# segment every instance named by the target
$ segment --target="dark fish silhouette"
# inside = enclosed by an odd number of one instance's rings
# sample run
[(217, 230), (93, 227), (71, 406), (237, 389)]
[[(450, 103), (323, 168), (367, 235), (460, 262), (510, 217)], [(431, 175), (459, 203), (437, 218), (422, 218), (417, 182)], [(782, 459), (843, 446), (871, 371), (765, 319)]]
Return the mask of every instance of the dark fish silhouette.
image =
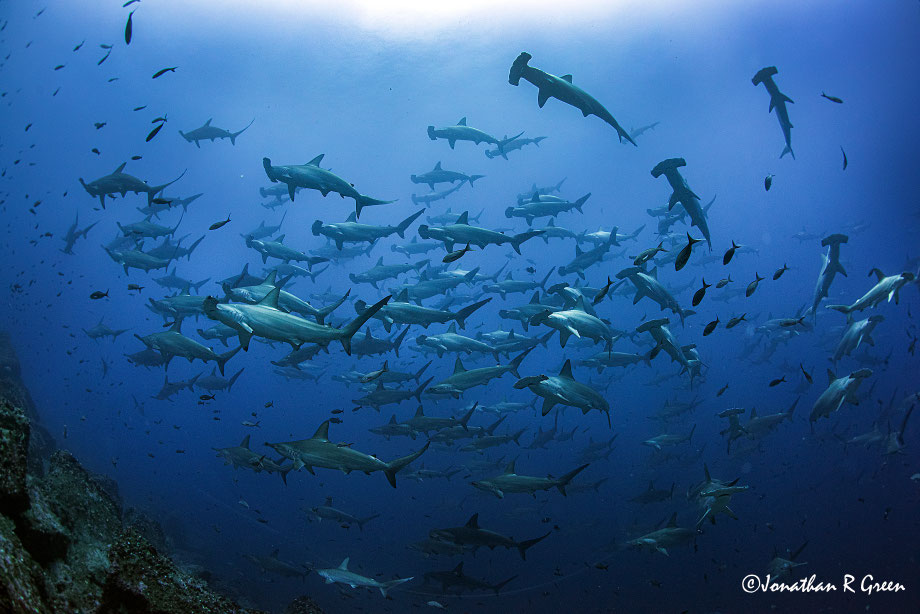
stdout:
[(741, 246), (736, 245), (734, 241), (732, 241), (732, 247), (728, 249), (725, 253), (723, 257), (723, 265), (728, 265), (732, 259), (734, 255), (736, 249)]
[(705, 282), (705, 277), (702, 281), (703, 285), (694, 295), (692, 301), (692, 306), (697, 306), (705, 296), (706, 289), (712, 285)]
[(692, 252), (693, 244), (703, 241), (701, 240), (697, 240), (693, 238), (687, 233), (688, 244), (684, 247), (678, 255), (675, 261), (675, 270), (680, 271), (687, 263)]
[(471, 244), (467, 243), (466, 247), (460, 250), (456, 250), (447, 254), (441, 261), (445, 263), (450, 263), (456, 261), (468, 252), (471, 251), (470, 245)]
[(708, 323), (704, 329), (703, 336), (707, 336), (712, 333), (717, 326), (720, 322), (717, 316), (717, 319)]
[(848, 162), (846, 154), (842, 146), (840, 148), (843, 155), (843, 165), (842, 169), (845, 171), (848, 165)]
[(155, 79), (159, 77), (168, 72), (175, 72), (177, 68), (178, 67), (167, 67), (169, 68), (164, 68), (156, 72), (152, 77), (152, 79)]
[(777, 270), (774, 274), (772, 279), (774, 280), (778, 280), (783, 274), (785, 272), (790, 268), (784, 263), (783, 267)]
[(823, 92), (822, 91), (821, 96), (830, 101), (838, 104), (842, 104), (843, 100), (838, 97), (834, 96), (830, 96)]
[(784, 375), (782, 378), (772, 380), (769, 384), (769, 387), (774, 387), (782, 383), (786, 382), (785, 377)]
[(745, 295), (746, 297), (750, 297), (756, 290), (760, 281), (765, 278), (761, 277), (755, 271), (755, 280), (749, 284), (746, 290)]
[(809, 384), (813, 383), (813, 381), (812, 377), (804, 368), (804, 367), (802, 363), (800, 363), (800, 368), (805, 378)]
[(742, 321), (746, 321), (746, 312), (739, 317), (734, 317), (730, 319), (726, 326), (727, 329), (731, 329)]
[(132, 40), (133, 21), (132, 21), (134, 10), (129, 15), (126, 25), (125, 30), (125, 41), (128, 46)]
[(89, 296), (93, 300), (98, 300), (105, 297), (109, 297), (108, 290), (104, 293), (100, 291), (95, 291)]
[(158, 133), (166, 122), (160, 122), (147, 136), (144, 142), (150, 142)]
[(225, 220), (217, 222), (213, 224), (209, 227), (209, 230), (215, 230), (220, 228), (224, 226), (230, 222), (230, 216), (228, 213), (228, 218)]
[(81, 43), (74, 47), (73, 51), (75, 52), (79, 50), (83, 45), (85, 42), (85, 38)]
[(774, 176), (773, 174), (769, 174), (765, 177), (764, 182), (764, 186), (766, 191), (769, 191), (772, 185), (772, 181)]
[(722, 279), (716, 284), (716, 288), (722, 288), (727, 284), (732, 282), (730, 275), (726, 278)]

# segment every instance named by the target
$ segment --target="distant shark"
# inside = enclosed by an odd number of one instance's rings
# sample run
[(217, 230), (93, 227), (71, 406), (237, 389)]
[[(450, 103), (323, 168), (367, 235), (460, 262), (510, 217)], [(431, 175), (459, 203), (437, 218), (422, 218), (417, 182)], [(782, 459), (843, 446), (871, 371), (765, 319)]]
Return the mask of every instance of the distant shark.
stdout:
[(186, 133), (179, 129), (179, 134), (188, 142), (194, 142), (199, 149), (200, 147), (200, 140), (207, 140), (211, 141), (229, 138), (232, 145), (235, 145), (235, 139), (252, 125), (254, 119), (245, 127), (237, 132), (233, 132), (211, 125), (212, 118), (209, 118), (204, 125)]
[(793, 126), (790, 122), (786, 103), (793, 103), (792, 99), (780, 92), (772, 77), (778, 73), (776, 66), (770, 66), (759, 70), (752, 79), (752, 83), (756, 86), (762, 82), (770, 95), (770, 100), (769, 111), (776, 110), (776, 115), (783, 133), (786, 145), (781, 154), (780, 159), (788, 153), (795, 159), (794, 153), (791, 147), (791, 129)]
[(142, 193), (147, 193), (148, 205), (151, 205), (156, 195), (162, 192), (165, 188), (179, 180), (184, 175), (185, 171), (173, 181), (161, 185), (151, 186), (139, 179), (123, 172), (127, 163), (123, 163), (110, 174), (99, 178), (87, 184), (83, 179), (79, 178), (80, 183), (91, 196), (99, 198), (103, 209), (105, 208), (105, 195), (113, 199), (115, 194), (120, 194), (123, 198), (128, 191), (137, 194)]

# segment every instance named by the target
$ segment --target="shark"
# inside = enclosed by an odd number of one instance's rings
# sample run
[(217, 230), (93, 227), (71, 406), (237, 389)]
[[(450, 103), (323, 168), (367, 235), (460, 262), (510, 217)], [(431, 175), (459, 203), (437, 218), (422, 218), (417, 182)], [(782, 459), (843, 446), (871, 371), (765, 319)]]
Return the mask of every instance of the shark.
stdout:
[(223, 391), (231, 392), (232, 388), (244, 370), (242, 367), (240, 370), (228, 379), (217, 376), (216, 369), (212, 369), (212, 371), (209, 375), (199, 378), (197, 382), (197, 386), (210, 392)]
[(547, 138), (546, 136), (541, 136), (533, 138), (520, 138), (520, 136), (509, 138), (505, 135), (501, 140), (505, 144), (492, 150), (486, 150), (485, 154), (490, 160), (500, 156), (506, 160), (509, 152), (522, 149), (524, 146), (532, 144), (539, 147), (539, 143)]
[(669, 355), (673, 362), (678, 362), (683, 368), (682, 372), (687, 371), (692, 379), (699, 374), (701, 363), (688, 352), (689, 346), (680, 346), (668, 327), (669, 320), (664, 318), (646, 321), (637, 328), (637, 332), (649, 332), (656, 343), (655, 347), (650, 354), (650, 360), (662, 350)]
[[(390, 332), (394, 324), (419, 325), (426, 329), (432, 324), (454, 322), (463, 330), (466, 326), (466, 319), (479, 309), (491, 301), (491, 297), (487, 298), (465, 307), (456, 312), (436, 309), (410, 303), (407, 289), (403, 289), (397, 297), (387, 305), (377, 312), (374, 317), (382, 321), (387, 332)], [(356, 312), (360, 313), (367, 307), (363, 301), (357, 300), (354, 305)]]
[(467, 141), (475, 143), (477, 145), (484, 142), (496, 146), (499, 152), (503, 152), (505, 145), (524, 134), (522, 132), (515, 136), (508, 138), (507, 136), (501, 140), (479, 129), (468, 126), (466, 116), (458, 121), (456, 125), (437, 128), (431, 124), (427, 128), (427, 133), (430, 140), (435, 140), (442, 139), (447, 140), (451, 149), (454, 149), (457, 141)]
[(188, 205), (204, 195), (199, 193), (186, 198), (170, 198), (160, 197), (146, 207), (136, 209), (144, 215), (151, 215), (156, 218), (159, 218), (159, 213), (171, 210), (175, 207), (181, 206), (186, 213)]
[(287, 577), (294, 577), (305, 578), (309, 573), (309, 569), (299, 567), (296, 565), (278, 559), (279, 549), (274, 549), (269, 556), (260, 556), (248, 554), (242, 556), (264, 571), (273, 573)]
[(692, 437), (696, 427), (695, 423), (688, 433), (683, 435), (675, 435), (666, 433), (653, 437), (642, 442), (642, 444), (653, 448), (656, 450), (661, 450), (663, 446), (671, 446), (678, 445), (685, 442), (690, 444), (692, 441)]
[(421, 402), (421, 395), (434, 378), (432, 377), (419, 385), (415, 390), (407, 390), (386, 388), (383, 382), (378, 379), (376, 388), (361, 398), (351, 400), (358, 408), (367, 406), (372, 407), (379, 412), (381, 407), (392, 404), (398, 404), (415, 397), (418, 402)]
[(840, 263), (840, 245), (848, 242), (848, 236), (843, 234), (833, 234), (822, 239), (821, 245), (828, 248), (827, 254), (822, 254), (822, 267), (816, 285), (811, 309), (812, 313), (816, 318), (817, 308), (821, 301), (828, 296), (830, 287), (837, 273), (847, 276), (846, 270)]
[(73, 248), (77, 240), (81, 238), (87, 238), (89, 231), (99, 222), (95, 222), (84, 228), (79, 228), (79, 214), (77, 214), (74, 221), (68, 229), (63, 238), (65, 245), (61, 252), (68, 255), (74, 255)]
[(148, 215), (144, 220), (125, 225), (116, 222), (119, 228), (125, 236), (147, 238), (158, 238), (162, 236), (174, 236), (176, 231), (181, 223), (182, 216), (175, 227), (167, 227), (151, 222), (152, 216)]
[(543, 324), (558, 331), (560, 336), (560, 346), (564, 348), (569, 338), (573, 335), (579, 339), (584, 338), (590, 339), (598, 343), (604, 340), (608, 349), (618, 337), (611, 329), (609, 325), (598, 317), (587, 312), (583, 296), (579, 296), (573, 308), (554, 312), (546, 311), (537, 314), (531, 318), (530, 325)]
[(525, 350), (506, 365), (498, 364), (494, 366), (469, 369), (465, 368), (459, 356), (456, 358), (453, 374), (429, 389), (429, 394), (438, 395), (448, 395), (458, 398), (467, 390), (474, 387), (486, 385), (490, 380), (501, 377), (506, 373), (510, 372), (519, 378), (518, 368), (523, 360), (531, 350)]
[(426, 583), (440, 583), (442, 593), (460, 593), (464, 591), (479, 590), (492, 590), (497, 596), (503, 587), (518, 577), (516, 575), (512, 576), (501, 582), (494, 584), (466, 575), (463, 571), (463, 562), (461, 561), (452, 569), (448, 571), (425, 572), (424, 577)]
[(164, 237), (163, 242), (159, 245), (149, 250), (147, 254), (154, 257), (163, 259), (168, 261), (180, 259), (185, 256), (189, 261), (192, 254), (204, 239), (203, 235), (188, 247), (183, 247), (181, 244), (186, 237), (180, 238), (176, 243), (172, 243), (169, 237)]
[(282, 465), (283, 460), (278, 462), (273, 461), (264, 455), (260, 455), (250, 450), (250, 435), (246, 435), (238, 446), (223, 448), (211, 448), (217, 452), (217, 457), (222, 458), (226, 464), (232, 465), (235, 469), (240, 468), (252, 469), (256, 473), (263, 471), (270, 473), (276, 472), (280, 474), (285, 485), (287, 473), (294, 468), (293, 465)]
[(359, 574), (348, 570), (348, 566), (350, 558), (347, 556), (337, 568), (319, 569), (315, 570), (317, 574), (324, 579), (326, 584), (338, 583), (346, 585), (352, 588), (362, 587), (369, 588), (375, 588), (379, 590), (382, 596), (386, 598), (389, 590), (404, 583), (411, 581), (414, 577), (400, 578), (383, 582)]
[(576, 475), (590, 465), (584, 464), (558, 478), (549, 477), (538, 477), (516, 474), (515, 461), (511, 461), (500, 476), (471, 482), (471, 485), (478, 489), (493, 495), (500, 499), (504, 498), (505, 493), (524, 493), (534, 495), (539, 491), (555, 488), (564, 496), (566, 496), (566, 487)]
[(761, 68), (752, 78), (752, 82), (755, 87), (762, 83), (771, 97), (768, 112), (775, 111), (785, 142), (785, 146), (780, 156), (780, 159), (788, 153), (795, 159), (794, 153), (791, 147), (791, 130), (793, 126), (790, 121), (786, 104), (794, 101), (780, 91), (773, 78), (779, 72), (775, 66)]
[(423, 408), (420, 404), (413, 417), (405, 422), (414, 432), (427, 434), (431, 431), (436, 431), (458, 427), (468, 430), (468, 422), (475, 412), (476, 405), (459, 418), (448, 417), (448, 418), (425, 416)]
[(88, 184), (84, 182), (83, 178), (78, 178), (81, 184), (90, 196), (99, 198), (102, 208), (105, 209), (105, 197), (114, 198), (115, 194), (120, 194), (123, 198), (128, 191), (137, 194), (146, 193), (149, 206), (157, 195), (184, 176), (185, 171), (177, 178), (164, 184), (151, 186), (136, 177), (123, 172), (127, 163), (123, 163), (110, 174), (92, 181)]
[(654, 481), (650, 481), (647, 489), (638, 495), (630, 499), (629, 501), (645, 505), (670, 500), (673, 496), (675, 484), (673, 482), (670, 490), (660, 489), (654, 489)]
[(464, 210), (455, 223), (443, 226), (433, 227), (424, 224), (419, 226), (418, 233), (422, 239), (433, 239), (443, 242), (447, 251), (453, 252), (455, 243), (474, 245), (482, 249), (491, 244), (497, 245), (510, 244), (517, 254), (521, 254), (520, 247), (526, 241), (543, 233), (537, 229), (509, 236), (503, 233), (469, 225), (469, 212)]
[(238, 353), (242, 346), (223, 354), (217, 354), (211, 349), (185, 336), (181, 332), (182, 319), (178, 318), (168, 331), (158, 332), (142, 337), (136, 334), (136, 338), (149, 348), (160, 352), (163, 356), (167, 367), (172, 358), (177, 357), (186, 358), (190, 363), (196, 359), (206, 362), (213, 361), (217, 363), (219, 371), (223, 375), (226, 362)]
[(392, 487), (396, 488), (396, 474), (405, 467), (418, 458), (428, 449), (430, 441), (416, 452), (389, 462), (385, 462), (375, 457), (353, 449), (348, 445), (334, 443), (327, 439), (330, 421), (326, 420), (318, 427), (312, 438), (296, 441), (264, 444), (283, 456), (293, 461), (293, 468), (298, 469), (305, 467), (312, 475), (314, 467), (318, 467), (339, 470), (347, 474), (353, 471), (361, 471), (367, 474), (377, 471), (382, 471)]
[(377, 199), (359, 193), (353, 185), (330, 171), (319, 167), (325, 154), (320, 154), (305, 164), (301, 165), (273, 166), (269, 158), (263, 158), (263, 166), (267, 176), (273, 183), (280, 182), (287, 184), (290, 199), (294, 202), (296, 187), (317, 190), (325, 197), (331, 192), (338, 193), (343, 198), (347, 197), (355, 200), (356, 208), (355, 215), (359, 218), (363, 207), (389, 204), (397, 201)]
[(103, 316), (96, 325), (88, 329), (82, 329), (87, 336), (95, 341), (102, 338), (109, 337), (114, 340), (120, 335), (131, 329), (121, 329), (113, 330), (104, 324), (104, 318)]
[(205, 140), (211, 141), (225, 139), (229, 139), (232, 145), (235, 145), (235, 139), (249, 128), (254, 121), (254, 119), (245, 127), (237, 132), (233, 132), (211, 125), (213, 118), (209, 118), (201, 127), (185, 132), (178, 130), (179, 134), (189, 143), (194, 142), (196, 147), (200, 148), (200, 141)]
[(286, 263), (293, 261), (300, 262), (306, 262), (310, 270), (317, 264), (330, 261), (324, 257), (311, 256), (303, 252), (290, 247), (284, 244), (285, 235), (281, 235), (273, 240), (260, 240), (249, 237), (245, 238), (246, 246), (255, 250), (260, 253), (264, 265), (269, 257), (276, 258)]
[(437, 191), (433, 191), (427, 194), (420, 195), (412, 194), (411, 198), (414, 204), (424, 204), (429, 205), (434, 202), (445, 199), (446, 197), (460, 189), (463, 185), (463, 181), (445, 190)]
[(416, 439), (417, 433), (412, 427), (405, 423), (399, 423), (394, 413), (388, 422), (380, 426), (368, 428), (369, 432), (382, 436), (389, 440), (390, 437), (407, 436), (414, 440)]
[(459, 181), (461, 186), (465, 182), (469, 183), (471, 187), (474, 187), (474, 181), (481, 178), (485, 177), (485, 175), (467, 175), (464, 173), (456, 171), (451, 171), (443, 169), (439, 160), (432, 170), (418, 175), (414, 174), (410, 176), (410, 180), (414, 183), (419, 184), (427, 184), (433, 192), (436, 184), (443, 183), (454, 183)]
[(371, 284), (375, 289), (379, 288), (377, 283), (389, 279), (396, 279), (400, 274), (408, 273), (412, 271), (417, 272), (429, 264), (429, 260), (423, 260), (410, 264), (394, 264), (384, 265), (382, 255), (373, 267), (365, 271), (358, 273), (349, 273), (349, 278), (354, 284), (365, 283)]
[(522, 52), (515, 60), (510, 70), (509, 81), (510, 85), (518, 86), (522, 78), (538, 88), (538, 106), (542, 109), (549, 98), (555, 98), (580, 110), (584, 116), (595, 115), (611, 126), (616, 130), (620, 142), (627, 141), (635, 146), (635, 142), (628, 132), (622, 128), (607, 109), (592, 96), (574, 84), (571, 73), (560, 77), (530, 66), (528, 62), (533, 58), (528, 52)]
[(154, 278), (153, 281), (162, 287), (183, 290), (189, 288), (195, 288), (196, 292), (206, 283), (211, 280), (208, 278), (197, 283), (176, 275), (176, 270), (175, 266), (171, 272), (167, 271), (167, 275), (162, 277)]
[(193, 387), (200, 376), (200, 374), (189, 380), (170, 382), (168, 379), (168, 375), (164, 375), (164, 382), (160, 390), (156, 395), (151, 397), (158, 400), (169, 400), (173, 396), (185, 389), (193, 392)]
[(857, 321), (853, 319), (852, 314), (847, 313), (847, 325), (843, 335), (835, 350), (832, 359), (836, 364), (844, 355), (850, 355), (853, 351), (857, 350), (863, 341), (874, 347), (875, 343), (871, 336), (872, 332), (879, 323), (884, 321), (884, 317), (880, 315), (874, 315), (862, 320)]
[(369, 328), (365, 331), (365, 335), (354, 341), (353, 346), (353, 351), (356, 356), (372, 356), (378, 354), (385, 354), (391, 351), (399, 358), (399, 349), (410, 328), (406, 327), (397, 335), (395, 335), (389, 339), (380, 339), (373, 337)]
[(827, 372), (828, 382), (828, 387), (819, 397), (814, 404), (809, 420), (813, 423), (822, 417), (829, 417), (833, 413), (839, 410), (845, 402), (857, 405), (858, 401), (855, 395), (856, 391), (863, 380), (873, 375), (873, 370), (863, 368), (842, 377), (838, 377), (829, 368)]
[(515, 206), (510, 206), (505, 209), (505, 218), (524, 218), (530, 227), (536, 218), (547, 217), (555, 218), (559, 214), (576, 209), (579, 213), (583, 213), (582, 207), (592, 194), (588, 193), (573, 202), (566, 199), (550, 195), (534, 195), (531, 200)]
[(599, 393), (588, 385), (578, 382), (574, 378), (570, 359), (567, 359), (557, 376), (548, 376), (544, 374), (521, 378), (514, 385), (515, 389), (529, 388), (536, 395), (542, 397), (544, 401), (541, 412), (544, 417), (557, 404), (579, 408), (584, 415), (593, 409), (606, 413), (609, 425), (610, 419), (610, 406), (607, 400)]
[(894, 298), (895, 304), (899, 304), (899, 292), (906, 284), (915, 280), (915, 273), (905, 272), (896, 275), (886, 276), (879, 268), (874, 268), (870, 271), (870, 275), (875, 274), (877, 278), (877, 284), (851, 305), (827, 305), (828, 309), (835, 310), (848, 315), (854, 312), (876, 307), (887, 300), (889, 302)]
[(519, 542), (512, 538), (490, 530), (479, 528), (479, 513), (472, 515), (464, 526), (432, 530), (428, 533), (430, 538), (460, 545), (466, 548), (471, 548), (474, 552), (481, 547), (486, 547), (492, 550), (496, 547), (503, 547), (507, 549), (517, 549), (522, 559), (526, 560), (526, 551), (550, 535), (550, 532), (540, 537)]
[(793, 568), (794, 569), (808, 564), (804, 562), (796, 562), (798, 557), (809, 543), (806, 541), (796, 550), (792, 552), (787, 551), (785, 557), (780, 555), (775, 549), (773, 558), (769, 563), (767, 572), (772, 581), (780, 582), (791, 576)]
[(484, 284), (482, 288), (483, 292), (499, 294), (504, 301), (508, 294), (517, 293), (525, 293), (534, 290), (546, 290), (546, 284), (556, 267), (551, 267), (542, 281), (538, 282), (535, 280), (515, 280), (510, 271), (503, 280), (490, 284)]
[(457, 322), (451, 322), (447, 332), (435, 335), (420, 335), (415, 339), (416, 344), (434, 349), (441, 358), (445, 352), (465, 353), (469, 355), (475, 352), (493, 355), (497, 363), (499, 359), (499, 351), (491, 345), (475, 339), (457, 334)]
[(395, 226), (390, 225), (384, 226), (364, 224), (357, 222), (357, 213), (352, 213), (343, 223), (324, 224), (320, 219), (314, 222), (311, 229), (314, 236), (324, 235), (334, 241), (337, 249), (341, 250), (344, 242), (354, 243), (363, 242), (375, 243), (378, 239), (396, 234), (401, 238), (405, 237), (405, 232), (411, 224), (416, 219), (423, 213), (425, 209), (421, 209)]
[(628, 279), (636, 289), (632, 304), (636, 304), (643, 298), (649, 298), (658, 304), (661, 312), (668, 308), (683, 320), (686, 314), (674, 297), (657, 279), (658, 272), (657, 268), (648, 272), (639, 267), (629, 267), (617, 273), (617, 279)]
[(678, 169), (687, 165), (684, 158), (671, 158), (661, 162), (652, 169), (651, 173), (654, 178), (664, 175), (673, 190), (668, 203), (669, 210), (679, 203), (689, 216), (691, 221), (691, 226), (696, 226), (704, 236), (711, 251), (711, 237), (705, 211), (700, 202), (699, 197), (692, 191)]
[(667, 556), (669, 555), (667, 548), (689, 541), (697, 536), (696, 530), (678, 527), (677, 522), (677, 515), (675, 511), (670, 518), (666, 526), (626, 542), (625, 547), (632, 548), (647, 549), (659, 552)]
[(259, 226), (247, 233), (239, 235), (245, 239), (249, 238), (258, 240), (270, 237), (280, 231), (282, 225), (286, 217), (286, 211), (277, 225), (266, 225), (264, 220), (260, 221)]
[(227, 284), (223, 288), (228, 299), (242, 303), (257, 304), (265, 298), (272, 289), (279, 286), (278, 307), (286, 312), (299, 314), (303, 317), (313, 317), (318, 324), (323, 324), (325, 319), (347, 300), (350, 294), (350, 289), (335, 302), (322, 308), (318, 308), (294, 295), (279, 288), (285, 285), (289, 278), (284, 279), (280, 282), (277, 281), (277, 271), (272, 270), (261, 283), (256, 285), (231, 287)]
[(430, 251), (435, 250), (441, 247), (441, 244), (437, 242), (421, 242), (418, 240), (418, 236), (413, 236), (409, 243), (401, 245), (395, 244), (390, 245), (391, 251), (401, 253), (410, 258), (415, 255), (423, 255)]
[(365, 518), (359, 518), (348, 513), (333, 507), (333, 498), (327, 496), (323, 505), (310, 508), (310, 512), (321, 522), (323, 519), (332, 520), (340, 524), (351, 525), (357, 525), (362, 532), (364, 524), (380, 516), (380, 514), (374, 514)]
[(129, 269), (134, 268), (148, 272), (152, 270), (163, 269), (168, 268), (170, 261), (152, 255), (135, 249), (121, 250), (115, 250), (102, 246), (111, 259), (123, 267), (126, 275), (129, 275)]

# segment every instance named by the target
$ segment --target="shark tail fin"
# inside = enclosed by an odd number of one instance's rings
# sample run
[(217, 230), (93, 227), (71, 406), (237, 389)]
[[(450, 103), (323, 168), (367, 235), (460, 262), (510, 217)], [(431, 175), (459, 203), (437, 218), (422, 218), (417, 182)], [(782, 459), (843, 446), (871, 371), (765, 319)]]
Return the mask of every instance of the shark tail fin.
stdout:
[(324, 324), (324, 319), (328, 316), (346, 301), (351, 292), (350, 288), (340, 299), (331, 305), (319, 309), (316, 318), (317, 323), (321, 325)]
[(396, 474), (412, 462), (417, 459), (427, 450), (430, 445), (430, 442), (426, 442), (426, 444), (416, 452), (404, 457), (399, 458), (387, 463), (386, 467), (384, 470), (385, 476), (393, 488), (396, 488)]
[(540, 230), (532, 230), (526, 232), (517, 234), (511, 237), (511, 243), (514, 250), (519, 254), (521, 254), (520, 248), (523, 243), (531, 238), (544, 234), (544, 231)]
[(399, 349), (409, 330), (409, 326), (406, 326), (396, 339), (394, 341), (394, 352), (397, 358), (399, 357)]
[(518, 577), (516, 574), (503, 581), (497, 584), (490, 587), (494, 592), (497, 596), (500, 590), (506, 585)]
[(434, 378), (433, 375), (432, 377), (428, 378), (424, 383), (420, 384), (418, 388), (412, 393), (415, 398), (421, 403), (421, 395), (430, 383)]
[(510, 370), (512, 374), (519, 378), (521, 377), (518, 371), (518, 369), (523, 360), (530, 352), (534, 348), (531, 348), (524, 351), (513, 359), (510, 364)]
[(378, 513), (362, 519), (358, 519), (357, 522), (358, 525), (360, 530), (363, 531), (363, 528), (364, 524), (380, 516), (380, 514)]
[(284, 484), (287, 485), (287, 481), (286, 478), (288, 473), (293, 469), (295, 465), (291, 464), (283, 468), (279, 473)]
[(363, 208), (367, 206), (372, 206), (388, 204), (395, 202), (399, 199), (391, 200), (386, 200), (376, 199), (366, 195), (359, 194), (356, 199), (356, 218), (360, 218), (360, 215)]
[(230, 378), (227, 388), (227, 391), (230, 392), (233, 386), (244, 370), (242, 367), (239, 371)]
[(342, 334), (340, 341), (347, 354), (351, 355), (351, 339), (372, 316), (387, 303), (393, 296), (388, 295), (370, 307), (364, 310), (362, 314), (358, 316), (342, 329)]
[(238, 353), (242, 348), (242, 344), (236, 348), (223, 354), (219, 355), (217, 361), (219, 370), (222, 376), (224, 374), (226, 362)]
[(473, 184), (475, 180), (485, 177), (485, 175), (472, 175), (471, 177), (470, 175), (468, 180), (471, 187), (473, 187)]
[(417, 383), (419, 383), (421, 377), (427, 368), (432, 364), (433, 360), (427, 363), (422, 367), (419, 370), (414, 376), (414, 380), (415, 379)]
[(560, 493), (564, 496), (566, 496), (565, 488), (572, 479), (579, 473), (589, 466), (587, 464), (583, 464), (574, 470), (565, 474), (559, 478), (558, 483), (556, 486)]
[(180, 179), (186, 174), (187, 170), (184, 170), (177, 178), (171, 181), (164, 184), (158, 186), (154, 186), (148, 189), (147, 193), (148, 199), (148, 206), (151, 206), (156, 194), (160, 193), (167, 187), (178, 181)]
[(465, 329), (465, 322), (467, 317), (468, 317), (477, 310), (492, 300), (490, 296), (489, 298), (483, 300), (463, 308), (454, 315), (454, 318), (458, 324), (461, 330)]
[(246, 127), (245, 127), (239, 131), (234, 133), (231, 133), (229, 138), (230, 138), (232, 146), (233, 145), (235, 145), (235, 138), (236, 138), (250, 127), (254, 121), (255, 117)]
[(827, 308), (832, 309), (844, 314), (849, 314), (852, 310), (850, 306), (844, 305), (828, 305)]
[(389, 590), (399, 585), (409, 581), (415, 577), (409, 577), (407, 578), (395, 579), (390, 581), (384, 582), (378, 588), (382, 595), (386, 598)]
[(405, 238), (404, 234), (406, 230), (424, 211), (424, 209), (421, 209), (415, 213), (404, 220), (397, 226), (397, 233), (401, 238)]
[(522, 560), (526, 560), (526, 550), (535, 545), (547, 537), (552, 533), (550, 531), (544, 535), (538, 538), (522, 541), (517, 544)]
[(795, 156), (793, 151), (790, 145), (787, 144), (784, 148), (781, 154), (780, 158), (784, 157), (786, 154), (790, 154), (794, 160)]

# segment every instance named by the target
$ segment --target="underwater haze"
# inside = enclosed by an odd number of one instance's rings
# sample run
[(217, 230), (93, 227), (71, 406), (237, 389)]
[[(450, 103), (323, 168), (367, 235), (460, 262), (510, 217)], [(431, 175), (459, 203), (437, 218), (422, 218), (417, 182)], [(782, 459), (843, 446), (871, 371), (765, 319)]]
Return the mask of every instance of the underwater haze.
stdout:
[(920, 217), (915, 178), (920, 10), (918, 2), (494, 3), (233, 2), (0, 0), (0, 187), (3, 318), (46, 426), (87, 468), (114, 478), (124, 499), (160, 520), (177, 563), (207, 568), (213, 585), (241, 603), (276, 613), (304, 593), (329, 612), (692, 612), (916, 612), (920, 418), (910, 416), (919, 401)]

